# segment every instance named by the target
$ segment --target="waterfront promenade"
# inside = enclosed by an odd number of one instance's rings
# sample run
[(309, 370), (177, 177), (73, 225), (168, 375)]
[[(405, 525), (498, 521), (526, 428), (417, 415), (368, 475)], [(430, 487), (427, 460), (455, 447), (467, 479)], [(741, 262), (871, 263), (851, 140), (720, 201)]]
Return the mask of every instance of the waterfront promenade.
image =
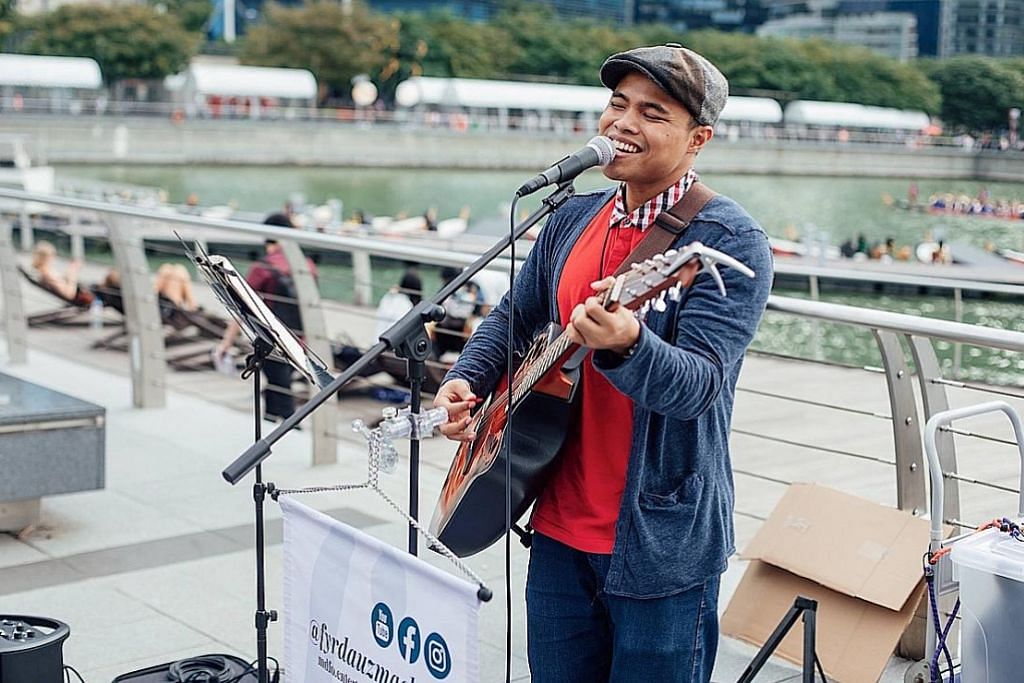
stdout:
[[(132, 409), (127, 354), (88, 348), (99, 331), (32, 329), (29, 335), (30, 358), (26, 365), (10, 366), (0, 348), (0, 369), (107, 407), (107, 484), (104, 490), (44, 499), (42, 524), (22, 539), (0, 535), (0, 601), (5, 611), (52, 616), (69, 622), (73, 633), (65, 648), (65, 661), (80, 670), (88, 683), (107, 682), (120, 673), (187, 656), (213, 652), (235, 653), (248, 659), (254, 655), (252, 513), (249, 485), (227, 486), (218, 474), (251, 440), (250, 386), (239, 379), (211, 372), (168, 374), (168, 407), (157, 410)], [(814, 481), (889, 505), (896, 503), (893, 467), (868, 459), (838, 457), (823, 448), (891, 460), (894, 442), (890, 423), (877, 417), (889, 413), (884, 377), (874, 372), (812, 365), (750, 355), (740, 381), (732, 440), (737, 489), (737, 544), (742, 550), (781, 496), (787, 481)], [(383, 404), (352, 392), (327, 410), (336, 410), (340, 442), (337, 465), (310, 467), (308, 432), (295, 432), (281, 441), (266, 465), (266, 478), (281, 486), (325, 485), (362, 480), (366, 460), (359, 439), (347, 429), (352, 419), (378, 417)], [(489, 583), (497, 598), (483, 608), (481, 623), (482, 682), (502, 680), (504, 668), (503, 548), (499, 545), (472, 559), (470, 564)], [(406, 527), (368, 493), (306, 495), (303, 501), (397, 546), (404, 547)], [(1003, 446), (968, 439), (958, 444), (961, 474), (1015, 487), (1018, 466), (1011, 450)], [(513, 550), (513, 679), (527, 680), (522, 597), (527, 555), (516, 543)], [(427, 516), (452, 454), (452, 444), (436, 439), (425, 443), (421, 490), (422, 514)], [(1014, 495), (962, 487), (963, 518), (974, 521), (1015, 510)], [(754, 653), (754, 648), (724, 639), (714, 681), (734, 681)], [(268, 567), (269, 607), (281, 609), (280, 522), (270, 521)], [(355, 331), (361, 344), (372, 334), (363, 310), (330, 310), (329, 329)], [(784, 387), (789, 395), (851, 406), (862, 413), (850, 414), (763, 396)], [(725, 607), (746, 566), (735, 558), (725, 577), (720, 612)], [(971, 423), (972, 430), (1007, 438), (1007, 426), (994, 416)], [(382, 483), (395, 500), (405, 501), (404, 468)], [(796, 670), (774, 662), (759, 681), (795, 680)], [(893, 660), (883, 681), (900, 682), (909, 662)], [(950, 390), (953, 406), (984, 400), (973, 392)], [(271, 654), (280, 655), (281, 625), (271, 626)], [(30, 314), (53, 302), (26, 296)], [(204, 305), (214, 307), (208, 291), (200, 292)], [(270, 518), (278, 519), (276, 505), (268, 506)], [(427, 552), (428, 562), (444, 563)]]

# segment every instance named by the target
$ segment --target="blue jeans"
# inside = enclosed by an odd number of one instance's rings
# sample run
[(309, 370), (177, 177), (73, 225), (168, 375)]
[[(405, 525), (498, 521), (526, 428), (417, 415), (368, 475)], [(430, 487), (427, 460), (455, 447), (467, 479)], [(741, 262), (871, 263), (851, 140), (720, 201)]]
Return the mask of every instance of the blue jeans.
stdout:
[(710, 679), (717, 651), (718, 635), (717, 608), (720, 577), (716, 576), (702, 584), (678, 594), (656, 599), (635, 599), (608, 595), (602, 592), (610, 562), (610, 555), (583, 553), (542, 535), (534, 534), (526, 588), (529, 663), (533, 682), (653, 682), (707, 683)]

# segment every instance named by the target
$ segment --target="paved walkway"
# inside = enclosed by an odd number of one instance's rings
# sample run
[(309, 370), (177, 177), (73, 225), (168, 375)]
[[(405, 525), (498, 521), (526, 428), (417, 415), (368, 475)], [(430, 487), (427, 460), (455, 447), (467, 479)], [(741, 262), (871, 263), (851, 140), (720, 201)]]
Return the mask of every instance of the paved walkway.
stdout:
[[(68, 621), (73, 633), (65, 648), (65, 661), (80, 670), (88, 683), (104, 683), (124, 672), (201, 653), (226, 652), (251, 660), (255, 650), (252, 617), (254, 607), (251, 487), (226, 485), (218, 473), (248, 445), (252, 432), (247, 385), (234, 378), (210, 373), (170, 373), (167, 407), (159, 410), (132, 409), (125, 354), (87, 350), (92, 331), (38, 330), (31, 330), (29, 364), (9, 367), (0, 348), (0, 369), (107, 407), (107, 482), (105, 490), (45, 498), (42, 524), (22, 540), (0, 534), (0, 601), (4, 612), (48, 615)], [(763, 479), (815, 481), (892, 505), (895, 500), (892, 466), (788, 444), (790, 440), (891, 459), (893, 437), (887, 421), (775, 399), (748, 391), (776, 391), (887, 414), (885, 386), (878, 374), (751, 357), (740, 382), (733, 440), (737, 487), (737, 543), (742, 549), (786, 488)], [(354, 393), (336, 404), (341, 441), (337, 465), (310, 467), (308, 434), (298, 431), (280, 441), (266, 467), (266, 478), (283, 487), (361, 481), (366, 461), (358, 440), (345, 429), (352, 419), (378, 417), (381, 404)], [(481, 623), (482, 682), (504, 679), (503, 549), (499, 544), (469, 562), (494, 590), (496, 599), (483, 608)], [(306, 495), (305, 502), (401, 548), (407, 530), (372, 493)], [(512, 546), (513, 680), (528, 680), (522, 598), (527, 552)], [(992, 458), (991, 447), (968, 440), (961, 448), (961, 469), (965, 474), (1015, 484), (1016, 464), (1012, 456)], [(441, 485), (453, 448), (437, 439), (424, 444), (421, 495), (425, 509)], [(281, 607), (280, 510), (269, 504), (268, 606)], [(713, 680), (734, 682), (752, 656), (754, 648), (724, 639)], [(1014, 496), (964, 491), (964, 517), (973, 521), (1013, 507)], [(721, 605), (724, 610), (746, 564), (735, 559), (724, 578)], [(795, 668), (773, 661), (758, 681), (795, 680)], [(405, 471), (385, 478), (384, 487), (398, 501), (406, 500)], [(1006, 430), (996, 420), (982, 420), (971, 428), (1006, 438)], [(909, 663), (894, 659), (883, 681), (900, 682)], [(270, 654), (281, 655), (281, 625), (270, 627)], [(955, 392), (954, 404), (984, 399), (969, 392)], [(441, 565), (442, 559), (428, 553), (423, 559)]]

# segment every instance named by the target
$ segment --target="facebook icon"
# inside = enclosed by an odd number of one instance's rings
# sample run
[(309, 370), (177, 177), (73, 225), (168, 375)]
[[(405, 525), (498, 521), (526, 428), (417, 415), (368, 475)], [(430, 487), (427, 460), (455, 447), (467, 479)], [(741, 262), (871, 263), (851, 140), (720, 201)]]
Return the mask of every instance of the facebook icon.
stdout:
[(421, 635), (416, 621), (411, 617), (406, 617), (400, 623), (397, 632), (397, 638), (399, 650), (403, 660), (411, 664), (415, 663), (419, 657), (421, 646)]

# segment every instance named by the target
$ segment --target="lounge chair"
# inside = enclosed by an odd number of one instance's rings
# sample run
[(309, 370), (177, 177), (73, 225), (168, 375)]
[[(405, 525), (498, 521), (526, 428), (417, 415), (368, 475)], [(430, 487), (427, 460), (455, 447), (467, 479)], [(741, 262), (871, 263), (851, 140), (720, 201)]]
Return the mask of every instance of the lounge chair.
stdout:
[[(220, 340), (228, 323), (223, 319), (201, 310), (185, 310), (162, 296), (159, 298), (160, 316), (165, 328), (165, 348), (178, 347), (197, 342), (205, 342), (204, 347), (186, 350), (167, 357), (168, 364), (177, 369), (196, 370), (212, 365), (209, 356), (210, 348), (208, 342)], [(29, 316), (28, 321), (30, 326), (54, 325), (69, 326), (85, 326), (91, 323), (87, 316), (89, 308), (65, 297), (42, 282), (24, 268), (19, 267), (19, 271), (34, 286), (63, 302), (64, 306), (55, 310)], [(91, 348), (124, 351), (128, 349), (129, 344), (123, 318), (115, 323), (120, 328), (113, 333), (93, 342)], [(123, 299), (119, 289), (97, 286), (90, 289), (103, 303), (105, 307), (124, 315)]]
[[(88, 326), (91, 322), (86, 316), (90, 308), (64, 296), (41, 281), (31, 273), (18, 265), (18, 270), (27, 281), (35, 287), (60, 300), (65, 305), (54, 310), (28, 316), (27, 322), (30, 327), (49, 325), (72, 326)], [(91, 289), (93, 293), (103, 302), (104, 306), (123, 314), (123, 306), (119, 292), (98, 286)], [(114, 323), (120, 325), (122, 321)]]

